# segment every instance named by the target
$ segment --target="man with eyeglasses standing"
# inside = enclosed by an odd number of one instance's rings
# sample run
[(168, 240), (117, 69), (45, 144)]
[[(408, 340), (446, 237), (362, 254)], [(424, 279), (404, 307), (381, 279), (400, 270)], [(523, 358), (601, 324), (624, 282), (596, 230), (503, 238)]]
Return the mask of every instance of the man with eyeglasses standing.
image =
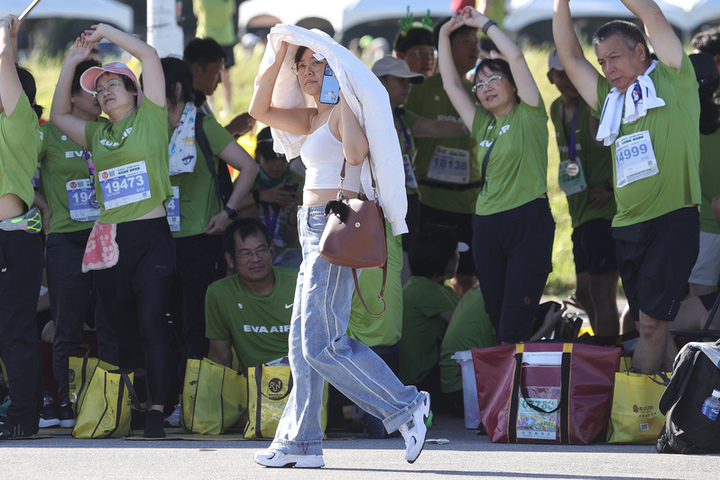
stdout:
[(262, 222), (253, 218), (243, 218), (235, 221), (227, 227), (224, 236), (225, 256), (228, 266), (234, 270), (235, 274), (215, 282), (208, 288), (205, 302), (206, 316), (206, 335), (210, 343), (208, 358), (222, 365), (231, 366), (233, 357), (231, 347), (235, 349), (241, 369), (252, 367), (288, 355), (288, 338), (298, 270), (272, 266), (274, 248), (270, 232)]
[[(421, 208), (420, 213), (421, 226), (430, 224), (455, 227), (460, 242), (472, 245), (472, 220), (473, 208), (480, 190), (480, 164), (477, 160), (477, 143), (468, 133), (461, 136), (438, 139), (414, 137), (417, 153), (413, 166), (419, 187)], [(421, 117), (435, 120), (452, 121), (462, 125), (463, 121), (443, 88), (442, 79), (439, 74), (428, 77), (422, 84), (414, 86), (404, 109)], [(453, 63), (460, 77), (464, 79), (468, 71), (474, 68), (479, 55), (477, 40), (477, 28), (463, 26), (452, 32), (450, 40)], [(460, 296), (476, 284), (476, 275), (472, 251), (462, 253), (457, 273), (452, 280), (453, 288)], [(470, 99), (474, 98), (471, 94), (472, 83), (465, 79), (464, 86)], [(437, 45), (437, 31), (446, 22), (441, 22), (435, 29), (434, 40)], [(407, 52), (404, 57), (412, 68)]]

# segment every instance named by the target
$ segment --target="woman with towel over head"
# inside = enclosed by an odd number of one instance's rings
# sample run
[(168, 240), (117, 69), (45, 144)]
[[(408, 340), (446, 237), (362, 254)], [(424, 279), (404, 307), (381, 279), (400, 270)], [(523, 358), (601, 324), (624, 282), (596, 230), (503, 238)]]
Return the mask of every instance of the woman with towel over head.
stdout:
[[(302, 205), (298, 210), (298, 227), (303, 259), (298, 278), (290, 332), (289, 359), (295, 383), (270, 448), (255, 454), (255, 462), (268, 467), (318, 468), (323, 467), (321, 413), (324, 379), (328, 381), (362, 409), (382, 420), (389, 433), (399, 429), (406, 441), (406, 461), (413, 463), (422, 451), (426, 432), (425, 418), (429, 415), (430, 399), (427, 394), (402, 384), (382, 360), (366, 346), (345, 336), (350, 313), (353, 284), (351, 269), (330, 264), (319, 256), (318, 245), (327, 221), (324, 215), (326, 203), (337, 198), (341, 167), (346, 159), (345, 196), (356, 197), (361, 185), (361, 167), (371, 161), (378, 188), (377, 193), (395, 235), (408, 232), (404, 220), (406, 205), (402, 161), (387, 94), (375, 75), (351, 53), (324, 34), (289, 25), (277, 25), (269, 35), (269, 41), (249, 110), (250, 115), (273, 128), (273, 135), (289, 159), (300, 154), (307, 168)], [(320, 103), (325, 66), (332, 68), (340, 85), (338, 104)]]

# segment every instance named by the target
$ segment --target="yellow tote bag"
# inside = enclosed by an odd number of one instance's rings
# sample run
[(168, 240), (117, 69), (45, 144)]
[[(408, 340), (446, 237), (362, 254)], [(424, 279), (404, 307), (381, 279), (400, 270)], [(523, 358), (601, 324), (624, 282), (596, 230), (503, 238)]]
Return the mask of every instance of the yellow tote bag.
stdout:
[[(245, 439), (258, 438), (274, 438), (276, 430), (293, 386), (293, 380), (289, 365), (271, 365), (264, 364), (248, 369), (247, 379), (248, 385), (248, 421), (244, 434)], [(323, 393), (323, 403), (321, 413), (321, 419), (323, 431), (326, 429), (327, 419), (328, 385), (325, 381)]]
[(72, 404), (74, 413), (77, 416), (87, 391), (91, 379), (95, 371), (98, 366), (107, 371), (117, 370), (118, 367), (102, 361), (97, 358), (89, 357), (87, 354), (83, 357), (69, 357), (69, 397)]
[(667, 385), (670, 374), (648, 375), (626, 372), (617, 372), (615, 376), (612, 407), (607, 436), (607, 443), (639, 444), (655, 444), (661, 430), (665, 423), (665, 416), (659, 410), (659, 401)]
[(229, 368), (205, 358), (201, 360), (191, 359), (187, 361), (185, 380), (181, 404), (181, 425), (186, 429), (194, 433), (207, 434), (221, 434), (238, 422), (247, 405), (247, 381), (246, 377)]
[(139, 403), (132, 384), (134, 376), (134, 372), (119, 370), (107, 371), (100, 367), (96, 367), (88, 384), (84, 398), (79, 408), (72, 434), (76, 438), (100, 438), (123, 437), (131, 435), (131, 412), (132, 400), (139, 408)]

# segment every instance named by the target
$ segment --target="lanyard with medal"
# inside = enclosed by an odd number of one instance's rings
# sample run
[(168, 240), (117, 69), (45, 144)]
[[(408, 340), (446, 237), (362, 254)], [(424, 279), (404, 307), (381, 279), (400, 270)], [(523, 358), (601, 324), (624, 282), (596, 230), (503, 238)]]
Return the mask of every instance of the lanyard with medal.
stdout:
[(95, 184), (95, 174), (94, 163), (92, 162), (90, 153), (87, 149), (83, 147), (82, 150), (84, 156), (90, 173), (91, 185), (91, 195), (88, 201), (89, 205), (93, 208), (99, 208), (99, 203), (96, 197)]
[(577, 176), (581, 170), (576, 161), (576, 136), (577, 122), (579, 102), (577, 102), (575, 106), (573, 114), (572, 129), (569, 137), (566, 128), (564, 105), (561, 109), (561, 118), (563, 129), (563, 131), (568, 148), (569, 158), (569, 162), (565, 169), (567, 174), (571, 177)]
[(405, 149), (408, 153), (411, 151), (412, 147), (410, 136), (406, 126), (403, 119), (403, 116), (394, 111), (395, 117), (400, 125), (404, 141), (403, 141)]

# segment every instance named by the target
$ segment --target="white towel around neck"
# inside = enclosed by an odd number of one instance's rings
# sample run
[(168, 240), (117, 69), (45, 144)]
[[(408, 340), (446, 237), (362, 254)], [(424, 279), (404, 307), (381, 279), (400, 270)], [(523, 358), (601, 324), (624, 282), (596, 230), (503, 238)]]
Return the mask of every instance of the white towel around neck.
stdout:
[(196, 107), (192, 101), (186, 103), (180, 120), (173, 133), (169, 143), (169, 165), (170, 175), (172, 176), (184, 173), (193, 173), (197, 159), (197, 152), (195, 138), (195, 123), (197, 111)]
[(649, 75), (660, 62), (653, 60), (650, 66), (644, 74), (639, 76), (634, 84), (630, 86), (624, 94), (614, 87), (607, 96), (604, 103), (596, 139), (603, 142), (605, 146), (611, 145), (616, 139), (619, 133), (621, 122), (625, 124), (630, 123), (646, 115), (649, 109), (665, 106), (665, 102), (657, 96), (654, 84)]

